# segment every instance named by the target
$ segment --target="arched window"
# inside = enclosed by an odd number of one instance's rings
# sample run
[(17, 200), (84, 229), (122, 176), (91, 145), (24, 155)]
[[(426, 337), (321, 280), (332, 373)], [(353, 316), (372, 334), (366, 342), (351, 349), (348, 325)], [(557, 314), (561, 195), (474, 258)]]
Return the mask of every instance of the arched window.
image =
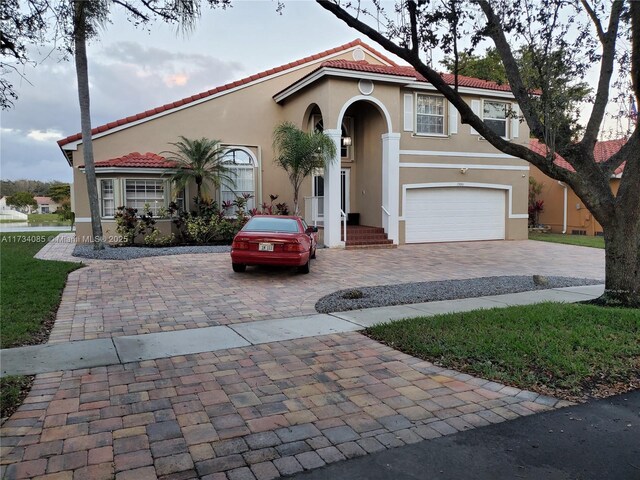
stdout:
[[(224, 164), (229, 170), (229, 177), (233, 179), (234, 183), (222, 181), (220, 192), (220, 201), (222, 206), (226, 202), (233, 202), (237, 197), (248, 196), (252, 197), (248, 199), (246, 209), (249, 210), (254, 209), (256, 204), (255, 177), (255, 163), (253, 158), (247, 151), (239, 149), (231, 149), (224, 155)], [(237, 207), (233, 206), (225, 210), (226, 215), (234, 215)]]

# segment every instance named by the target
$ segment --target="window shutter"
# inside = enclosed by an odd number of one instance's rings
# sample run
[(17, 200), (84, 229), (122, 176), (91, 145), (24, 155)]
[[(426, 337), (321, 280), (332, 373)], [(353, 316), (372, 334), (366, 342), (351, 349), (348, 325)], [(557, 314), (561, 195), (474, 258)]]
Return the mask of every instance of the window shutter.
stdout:
[[(482, 118), (480, 111), (481, 104), (480, 100), (472, 100), (471, 103), (471, 108), (473, 112), (474, 113), (481, 118)], [(478, 135), (479, 134), (476, 130), (471, 127), (470, 128), (470, 134), (474, 135)]]
[(519, 127), (520, 123), (519, 112), (519, 107), (517, 103), (512, 103), (511, 107), (512, 109), (512, 114), (514, 115), (511, 119), (511, 138), (519, 138)]
[(453, 104), (449, 102), (448, 117), (449, 115), (449, 134), (458, 134), (458, 113), (457, 109), (453, 105)]
[(414, 128), (413, 100), (414, 98), (413, 94), (404, 94), (404, 131), (408, 131), (413, 132)]

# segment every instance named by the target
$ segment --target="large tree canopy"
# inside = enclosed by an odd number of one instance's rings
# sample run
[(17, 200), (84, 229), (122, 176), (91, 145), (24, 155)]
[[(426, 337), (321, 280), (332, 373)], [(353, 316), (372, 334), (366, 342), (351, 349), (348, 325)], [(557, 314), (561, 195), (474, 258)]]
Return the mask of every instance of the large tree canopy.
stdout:
[[(640, 134), (635, 122), (624, 146), (605, 162), (596, 163), (594, 149), (614, 87), (624, 96), (633, 95), (637, 104), (640, 94), (640, 2), (629, 0), (467, 0), (400, 0), (389, 13), (375, 0), (368, 11), (362, 3), (336, 0), (316, 0), (321, 6), (352, 27), (409, 63), (433, 85), (460, 113), (461, 121), (471, 126), (500, 151), (527, 160), (552, 178), (565, 182), (573, 189), (603, 227), (606, 247), (606, 290), (602, 302), (640, 306)], [(546, 156), (535, 152), (524, 145), (510, 142), (492, 131), (465, 101), (458, 91), (457, 84), (448, 86), (437, 71), (423, 59), (426, 53), (437, 49), (454, 58), (454, 73), (462, 54), (470, 55), (483, 43), (491, 43), (499, 55), (523, 120), (527, 122), (533, 136), (548, 146)], [(567, 89), (585, 81), (590, 76), (597, 78), (597, 86), (590, 98), (590, 111), (585, 125), (578, 125), (575, 117), (569, 130), (563, 122), (567, 104)], [(516, 62), (517, 53), (523, 48), (533, 56), (532, 63), (535, 67), (533, 78)], [(622, 163), (626, 164), (617, 195), (612, 192), (610, 178)], [(572, 166), (573, 171), (558, 166), (554, 161), (557, 152)], [(560, 65), (571, 81), (558, 81)], [(580, 130), (580, 138), (572, 138)]]

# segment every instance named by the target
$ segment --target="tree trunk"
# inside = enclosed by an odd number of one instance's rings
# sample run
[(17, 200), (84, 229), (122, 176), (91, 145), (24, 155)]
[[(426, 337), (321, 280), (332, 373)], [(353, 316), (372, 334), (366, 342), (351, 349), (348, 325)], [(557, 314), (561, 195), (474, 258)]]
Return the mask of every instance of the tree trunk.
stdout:
[[(609, 306), (616, 306), (640, 308), (640, 222), (637, 218), (632, 221), (623, 221), (628, 219), (615, 218), (606, 225), (602, 225), (605, 239), (605, 294), (595, 301), (597, 303)], [(623, 216), (618, 208), (618, 217)]]
[(196, 180), (197, 191), (196, 198), (197, 206), (197, 210), (198, 214), (201, 214), (201, 181)]
[(294, 194), (293, 200), (294, 204), (294, 214), (295, 216), (299, 216), (298, 198), (299, 196), (299, 186), (294, 186), (294, 190), (293, 194)]
[(87, 54), (86, 53), (86, 34), (87, 20), (83, 0), (75, 0), (74, 5), (74, 50), (80, 110), (83, 153), (92, 228), (93, 243), (95, 251), (104, 249), (103, 235), (100, 212), (91, 134), (90, 101)]

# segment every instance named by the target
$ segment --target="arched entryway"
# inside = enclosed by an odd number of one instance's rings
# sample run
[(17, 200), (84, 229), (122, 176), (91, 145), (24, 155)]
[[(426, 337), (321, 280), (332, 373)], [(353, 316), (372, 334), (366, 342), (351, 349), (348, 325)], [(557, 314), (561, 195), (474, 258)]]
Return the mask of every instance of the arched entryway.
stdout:
[[(344, 215), (349, 214), (352, 223), (384, 228), (385, 232), (394, 243), (398, 243), (399, 179), (399, 144), (400, 134), (393, 133), (393, 122), (388, 110), (380, 100), (372, 96), (359, 95), (345, 102), (333, 124), (333, 129), (324, 129), (325, 133), (334, 139), (338, 152), (333, 163), (326, 168), (324, 174), (324, 234), (325, 244), (330, 247), (340, 246), (344, 244), (341, 234), (341, 225), (345, 219)], [(331, 124), (325, 118), (324, 126)]]

